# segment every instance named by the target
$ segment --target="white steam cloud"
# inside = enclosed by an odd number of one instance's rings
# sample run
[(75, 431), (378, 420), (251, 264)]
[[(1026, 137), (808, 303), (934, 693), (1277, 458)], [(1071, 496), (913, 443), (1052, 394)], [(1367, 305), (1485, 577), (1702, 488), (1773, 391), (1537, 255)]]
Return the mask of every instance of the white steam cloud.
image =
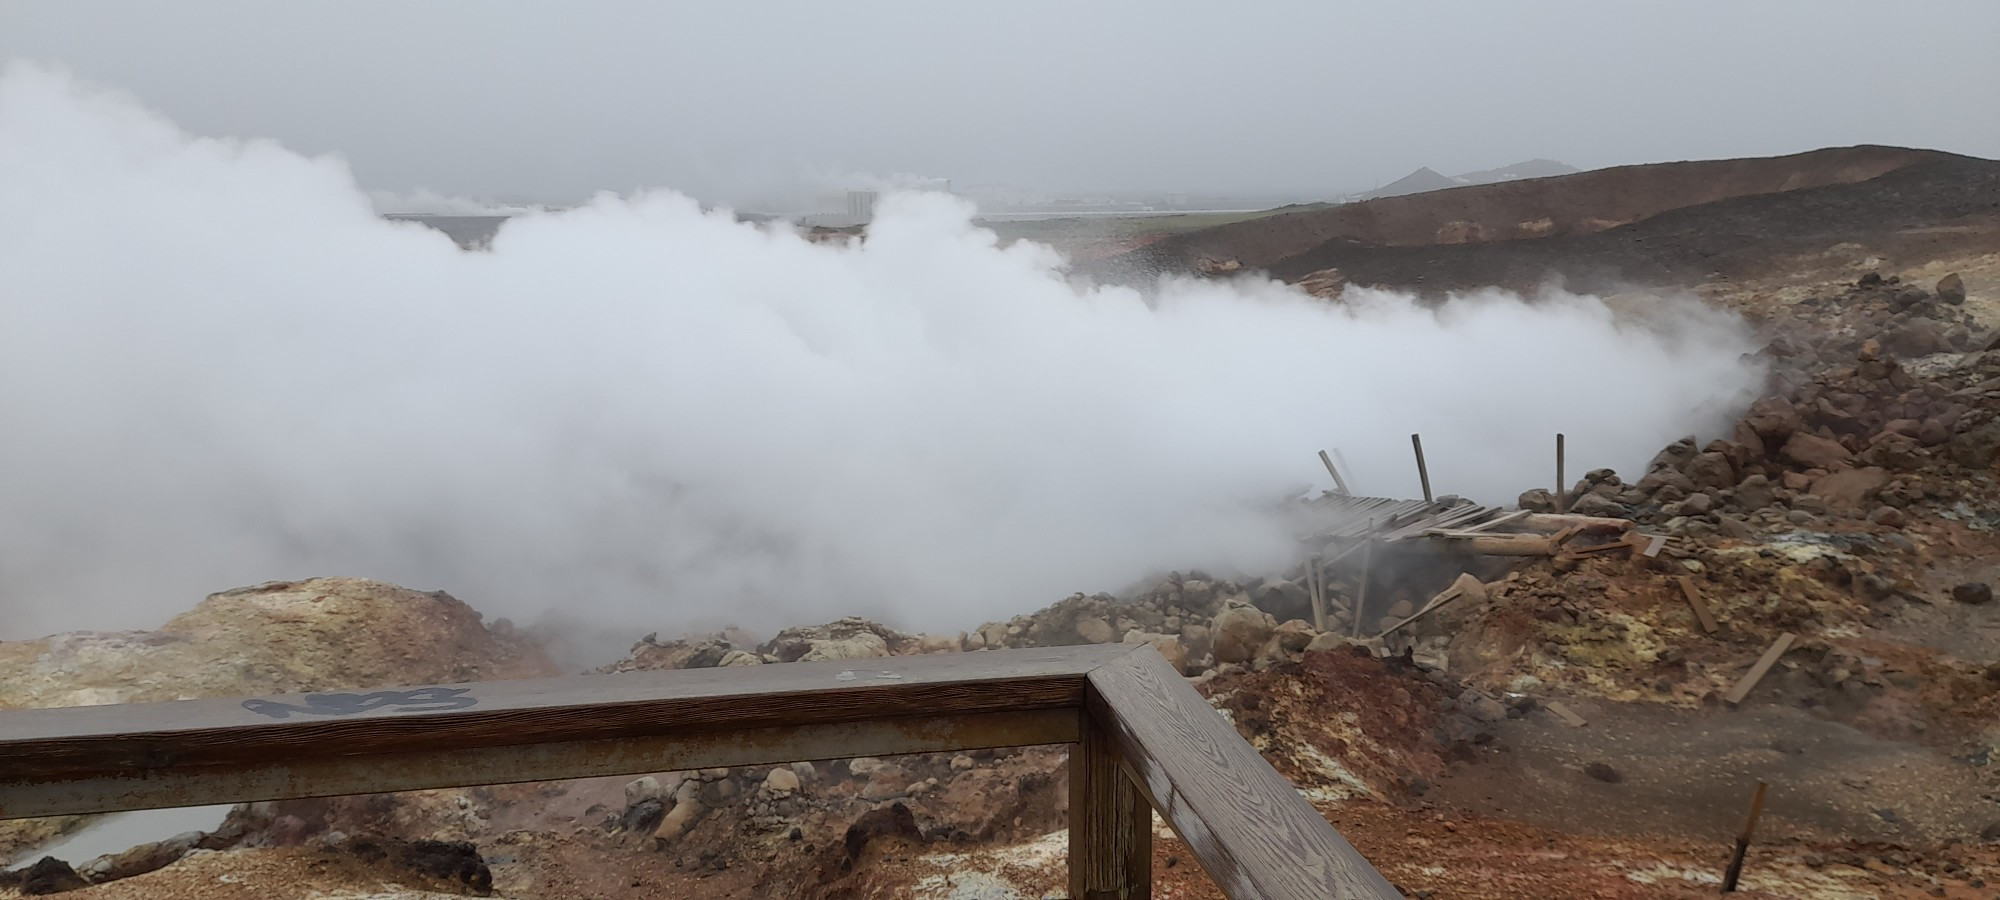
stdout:
[(0, 80), (0, 636), (155, 625), (209, 591), (265, 580), (345, 573), (452, 591), (491, 613), (531, 619), (551, 609), (627, 630), (737, 621), (754, 628), (864, 613), (916, 628), (962, 628), (1169, 568), (1278, 566), (1291, 550), (1281, 527), (1259, 511), (1273, 497), (1324, 478), (1313, 451), (1340, 446), (1367, 493), (1414, 495), (1407, 435), (1422, 431), (1437, 489), (1498, 502), (1550, 481), (1552, 433), (1567, 431), (1575, 467), (1638, 467), (1667, 440), (1717, 424), (1754, 380), (1740, 326), (1683, 305), (1669, 327), (1631, 325), (1593, 297), (1478, 295), (1430, 312), (1391, 292), (1356, 292), (1340, 307), (1270, 282), (1169, 282), (1150, 292), (1073, 286), (1052, 250), (1024, 242), (1001, 248), (961, 201), (932, 194), (887, 198), (865, 241), (816, 245), (785, 228), (744, 225), (673, 193), (614, 198), (510, 221), (487, 252), (465, 252), (424, 226), (380, 220), (340, 160), (297, 156), (271, 143), (194, 139), (128, 100), (19, 64)]

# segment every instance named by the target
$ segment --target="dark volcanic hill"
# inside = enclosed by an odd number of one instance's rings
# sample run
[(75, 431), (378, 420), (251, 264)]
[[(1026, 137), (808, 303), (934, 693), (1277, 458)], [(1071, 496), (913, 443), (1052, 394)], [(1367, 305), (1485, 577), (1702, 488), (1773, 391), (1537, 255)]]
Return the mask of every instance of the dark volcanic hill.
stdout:
[(1890, 256), (1990, 244), (2000, 235), (2000, 163), (1932, 151), (1869, 146), (1821, 150), (1793, 156), (1633, 166), (1306, 210), (1176, 235), (1087, 267), (1087, 274), (1121, 280), (1200, 271), (1231, 260), (1290, 282), (1331, 267), (1348, 283), (1422, 287), (1428, 291), (1494, 285), (1531, 288), (1554, 274), (1583, 289), (1628, 281), (1688, 283), (1718, 276), (1751, 274), (1777, 256), (1819, 251), (1839, 243), (1858, 243)]

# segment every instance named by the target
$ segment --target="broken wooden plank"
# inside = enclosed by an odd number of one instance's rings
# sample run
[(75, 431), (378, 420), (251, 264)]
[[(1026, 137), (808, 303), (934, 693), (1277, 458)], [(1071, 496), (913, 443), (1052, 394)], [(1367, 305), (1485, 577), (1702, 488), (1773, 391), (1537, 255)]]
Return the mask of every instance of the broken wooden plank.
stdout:
[(1521, 518), (1520, 524), (1531, 531), (1554, 532), (1573, 527), (1579, 527), (1588, 533), (1616, 533), (1633, 530), (1637, 523), (1626, 519), (1568, 514), (1533, 513)]
[(1320, 450), (1318, 454), (1333, 480), (1337, 491), (1344, 496), (1351, 493), (1344, 479), (1333, 461), (1325, 450)]
[(1556, 544), (1548, 537), (1531, 534), (1503, 534), (1499, 535), (1476, 535), (1467, 539), (1468, 549), (1475, 553), (1500, 556), (1554, 556), (1556, 551)]
[(1584, 727), (1588, 723), (1584, 718), (1559, 701), (1549, 701), (1543, 704), (1550, 712), (1572, 727)]
[(1656, 557), (1664, 547), (1668, 539), (1667, 535), (1649, 535), (1647, 547), (1642, 551), (1642, 555), (1649, 558)]
[(1787, 632), (1780, 635), (1751, 669), (1749, 673), (1730, 690), (1723, 698), (1725, 703), (1732, 707), (1739, 705), (1747, 695), (1789, 649), (1795, 640), (1794, 634)]
[(1484, 598), (1486, 589), (1483, 584), (1468, 573), (1463, 573), (1452, 585), (1428, 601), (1423, 608), (1412, 615), (1394, 624), (1377, 635), (1377, 639), (1383, 638), (1451, 601), (1462, 596), (1473, 596)]
[(1691, 576), (1679, 576), (1677, 580), (1681, 590), (1692, 609), (1701, 627), (1706, 633), (1713, 634), (1718, 630), (1718, 625), (1712, 617)]
[(1529, 510), (1516, 510), (1506, 514), (1462, 530), (1460, 533), (1476, 533), (1490, 530), (1500, 525), (1505, 524), (1529, 515)]

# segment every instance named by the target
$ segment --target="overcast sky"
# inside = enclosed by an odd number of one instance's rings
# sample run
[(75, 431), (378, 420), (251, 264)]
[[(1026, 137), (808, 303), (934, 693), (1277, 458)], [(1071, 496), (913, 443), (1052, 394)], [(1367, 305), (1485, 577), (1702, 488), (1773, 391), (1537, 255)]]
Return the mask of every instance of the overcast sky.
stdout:
[(1450, 173), (1546, 156), (1587, 168), (1646, 161), (1773, 154), (1865, 142), (1919, 146), (2000, 158), (2000, 1), (1908, 2), (1437, 3), (1088, 0), (761, 2), (283, 2), (0, 0), (0, 57), (56, 61), (93, 80), (130, 90), (197, 133), (275, 137), (301, 151), (343, 153), (367, 188), (562, 201), (600, 189), (668, 186), (735, 203), (857, 172), (902, 173), (1067, 190), (1277, 191), (1319, 197), (1374, 186), (1425, 164)]

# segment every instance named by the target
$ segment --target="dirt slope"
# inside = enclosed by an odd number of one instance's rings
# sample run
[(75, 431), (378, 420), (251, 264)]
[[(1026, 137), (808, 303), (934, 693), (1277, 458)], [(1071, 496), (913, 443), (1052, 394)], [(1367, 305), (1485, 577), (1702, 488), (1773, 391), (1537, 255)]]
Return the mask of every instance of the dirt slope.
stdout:
[(1959, 158), (1933, 151), (1874, 146), (1823, 149), (1789, 156), (1627, 166), (1555, 177), (1464, 187), (1274, 216), (1172, 237), (1109, 261), (1099, 270), (1105, 275), (1199, 270), (1205, 265), (1233, 260), (1248, 268), (1276, 268), (1289, 259), (1332, 242), (1388, 247), (1467, 244), (1592, 233), (1647, 219), (1668, 211), (1732, 198), (1867, 181), (1914, 164)]
[(1265, 265), (1271, 276), (1291, 282), (1334, 268), (1346, 283), (1418, 288), (1439, 291), (1497, 285), (1524, 290), (1558, 276), (1577, 289), (1612, 290), (1629, 283), (1688, 286), (1718, 279), (1756, 277), (1815, 264), (1802, 258), (1851, 244), (1854, 256), (1872, 255), (1892, 268), (1916, 267), (1940, 257), (2000, 247), (2000, 162), (1956, 157), (1942, 157), (1907, 166), (1870, 181), (1735, 198), (1665, 212), (1640, 222), (1593, 233), (1478, 244), (1383, 247), (1336, 239)]

